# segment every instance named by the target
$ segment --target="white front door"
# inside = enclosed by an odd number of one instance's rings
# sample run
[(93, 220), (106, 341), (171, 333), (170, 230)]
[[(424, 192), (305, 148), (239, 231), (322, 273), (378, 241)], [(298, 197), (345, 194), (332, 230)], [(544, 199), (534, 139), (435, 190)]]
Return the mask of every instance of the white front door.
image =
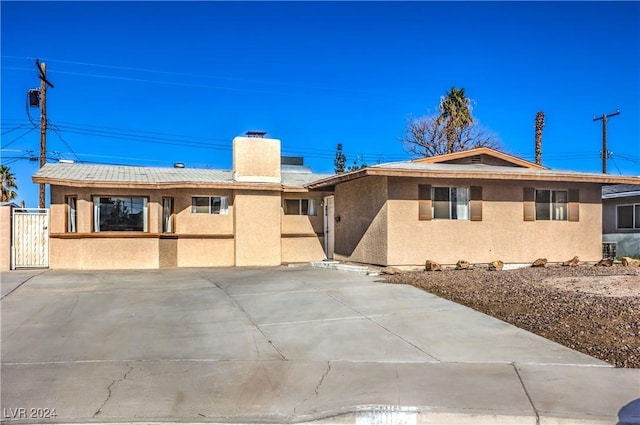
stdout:
[(334, 255), (334, 249), (335, 213), (334, 200), (334, 196), (328, 196), (324, 198), (324, 236), (325, 254), (327, 259), (333, 259)]

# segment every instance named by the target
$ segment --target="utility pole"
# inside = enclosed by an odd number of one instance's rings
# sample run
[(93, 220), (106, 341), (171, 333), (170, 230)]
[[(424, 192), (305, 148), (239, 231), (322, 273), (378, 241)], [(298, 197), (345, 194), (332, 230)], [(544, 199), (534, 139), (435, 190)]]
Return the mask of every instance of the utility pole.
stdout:
[(609, 114), (603, 114), (602, 116), (593, 118), (593, 121), (602, 120), (602, 173), (605, 174), (607, 173), (607, 161), (609, 154), (607, 148), (607, 119), (620, 114), (619, 109), (615, 113)]
[[(46, 64), (40, 62), (36, 58), (36, 65), (39, 71), (39, 77), (41, 81), (40, 90), (40, 158), (39, 156), (40, 169), (46, 164), (46, 133), (47, 129), (46, 106), (46, 96), (47, 86), (54, 87), (53, 84), (48, 81), (46, 77)], [(39, 208), (45, 208), (45, 184), (40, 183), (39, 188)]]

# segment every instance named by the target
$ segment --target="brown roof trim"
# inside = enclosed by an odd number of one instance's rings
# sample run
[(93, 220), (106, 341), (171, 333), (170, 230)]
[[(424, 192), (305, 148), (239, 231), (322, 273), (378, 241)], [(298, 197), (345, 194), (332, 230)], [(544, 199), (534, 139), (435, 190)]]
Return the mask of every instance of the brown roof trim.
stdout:
[(530, 169), (546, 169), (546, 167), (524, 160), (515, 156), (511, 155), (486, 147), (480, 147), (478, 148), (447, 154), (435, 156), (416, 159), (411, 162), (424, 163), (441, 163), (457, 159), (469, 157), (483, 154), (498, 158), (519, 166)]
[(573, 182), (605, 184), (640, 184), (640, 178), (636, 177), (616, 176), (605, 174), (599, 175), (559, 172), (551, 172), (537, 173), (533, 171), (518, 172), (516, 168), (514, 171), (494, 172), (428, 170), (380, 168), (368, 168), (355, 172), (343, 174), (315, 182), (307, 186), (311, 189), (316, 189), (333, 186), (340, 183), (367, 176), (407, 177), (424, 178), (453, 179), (503, 180), (534, 181), (550, 181)]

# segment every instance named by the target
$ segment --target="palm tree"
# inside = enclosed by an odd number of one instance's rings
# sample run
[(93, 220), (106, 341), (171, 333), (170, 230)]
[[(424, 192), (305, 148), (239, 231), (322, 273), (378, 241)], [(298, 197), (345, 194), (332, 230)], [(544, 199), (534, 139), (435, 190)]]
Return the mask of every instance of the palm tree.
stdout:
[(439, 125), (444, 123), (444, 129), (447, 142), (447, 153), (452, 153), (456, 145), (460, 143), (461, 134), (463, 130), (473, 124), (473, 118), (471, 114), (471, 104), (470, 99), (466, 97), (464, 88), (458, 89), (454, 87), (442, 98), (439, 106), (441, 113), (436, 121)]
[(545, 115), (543, 111), (539, 111), (536, 115), (535, 122), (535, 160), (536, 164), (541, 165), (541, 157), (542, 153), (541, 149), (542, 143), (542, 131), (543, 131)]
[(0, 176), (2, 184), (2, 188), (1, 199), (2, 202), (9, 202), (17, 198), (17, 192), (13, 189), (18, 189), (14, 175), (6, 165), (0, 165)]

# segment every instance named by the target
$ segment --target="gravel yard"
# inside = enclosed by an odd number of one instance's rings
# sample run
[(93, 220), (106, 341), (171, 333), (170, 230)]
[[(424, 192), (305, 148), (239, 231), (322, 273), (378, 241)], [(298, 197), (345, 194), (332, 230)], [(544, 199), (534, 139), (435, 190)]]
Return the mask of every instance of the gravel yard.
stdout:
[(515, 270), (489, 271), (484, 268), (469, 270), (450, 270), (427, 272), (406, 272), (385, 277), (388, 283), (413, 285), (439, 296), (467, 306), (574, 349), (613, 364), (617, 367), (640, 368), (640, 268), (619, 266), (607, 267), (597, 267), (590, 265), (567, 267), (547, 265), (539, 268), (529, 267)]

